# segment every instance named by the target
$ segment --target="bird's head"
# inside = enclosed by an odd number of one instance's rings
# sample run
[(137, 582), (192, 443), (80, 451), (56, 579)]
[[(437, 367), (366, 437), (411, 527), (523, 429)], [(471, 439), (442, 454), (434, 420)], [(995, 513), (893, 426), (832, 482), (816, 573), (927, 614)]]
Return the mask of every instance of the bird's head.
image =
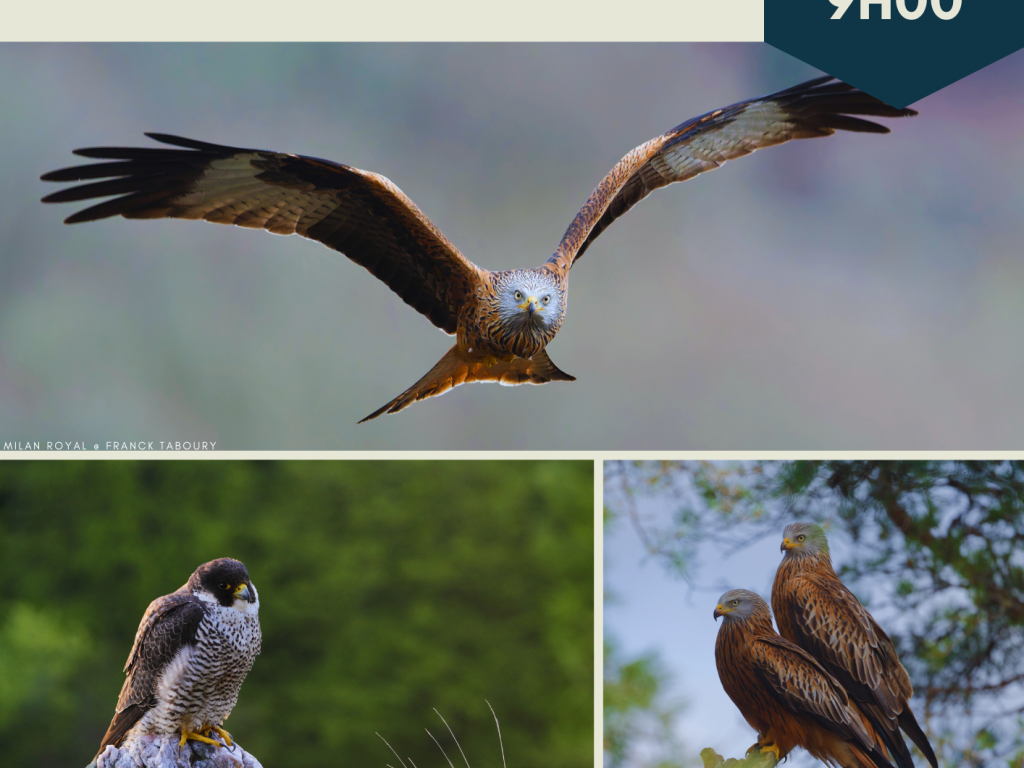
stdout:
[(534, 270), (514, 270), (497, 273), (495, 284), (497, 295), (497, 310), (502, 323), (516, 329), (527, 329), (540, 332), (557, 330), (561, 323), (565, 306), (565, 292), (554, 276), (544, 269)]
[(257, 591), (250, 579), (245, 565), (239, 561), (229, 558), (220, 558), (201, 565), (192, 576), (188, 584), (190, 591), (202, 600), (235, 610), (248, 615), (258, 615), (259, 603)]
[(784, 537), (779, 550), (788, 558), (815, 557), (829, 557), (829, 548), (824, 529), (816, 523), (791, 523), (784, 530)]
[(744, 621), (753, 617), (767, 618), (769, 626), (771, 622), (770, 613), (767, 603), (758, 595), (750, 590), (742, 589), (734, 589), (725, 593), (720, 597), (713, 615), (716, 620), (722, 616), (726, 623), (733, 621)]

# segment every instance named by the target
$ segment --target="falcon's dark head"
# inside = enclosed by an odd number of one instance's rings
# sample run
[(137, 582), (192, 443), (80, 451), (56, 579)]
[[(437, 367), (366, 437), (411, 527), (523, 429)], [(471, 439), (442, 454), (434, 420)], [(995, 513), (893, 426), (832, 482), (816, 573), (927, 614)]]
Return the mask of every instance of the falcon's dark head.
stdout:
[(752, 618), (767, 622), (771, 627), (771, 615), (767, 603), (758, 595), (750, 590), (742, 589), (734, 589), (723, 594), (720, 598), (713, 615), (716, 620), (720, 617), (724, 617), (724, 624), (736, 621), (744, 622)]
[(548, 270), (542, 268), (530, 270), (514, 270), (494, 273), (494, 287), (496, 294), (496, 308), (503, 331), (514, 336), (527, 336), (546, 344), (558, 330), (564, 317), (566, 301), (564, 285)]
[(187, 585), (190, 591), (202, 600), (216, 603), (225, 608), (233, 608), (243, 613), (254, 615), (258, 613), (259, 603), (257, 591), (250, 579), (245, 565), (239, 561), (229, 558), (221, 558), (203, 564), (194, 572)]
[(829, 546), (823, 527), (815, 523), (794, 523), (787, 526), (784, 530), (784, 538), (780, 547), (786, 558), (821, 557), (829, 558)]

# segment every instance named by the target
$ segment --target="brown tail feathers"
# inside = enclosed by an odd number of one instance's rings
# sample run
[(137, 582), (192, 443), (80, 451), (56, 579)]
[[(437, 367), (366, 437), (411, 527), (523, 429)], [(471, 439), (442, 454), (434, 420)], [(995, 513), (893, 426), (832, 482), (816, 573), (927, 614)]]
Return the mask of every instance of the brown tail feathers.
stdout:
[(555, 381), (575, 381), (575, 377), (568, 375), (556, 367), (543, 349), (531, 359), (517, 357), (508, 362), (500, 360), (490, 365), (478, 358), (464, 353), (455, 344), (431, 370), (410, 388), (359, 422), (362, 423), (376, 418), (385, 413), (397, 413), (417, 401), (442, 394), (464, 383), (493, 381), (508, 386), (528, 383), (537, 385)]

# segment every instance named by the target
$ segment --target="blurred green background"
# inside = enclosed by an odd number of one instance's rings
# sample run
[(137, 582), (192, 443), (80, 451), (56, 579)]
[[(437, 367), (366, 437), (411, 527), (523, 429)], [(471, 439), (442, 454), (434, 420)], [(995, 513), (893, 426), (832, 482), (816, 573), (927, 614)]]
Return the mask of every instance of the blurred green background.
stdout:
[(450, 754), (456, 750), (432, 708), (436, 707), (452, 727), (473, 767), (501, 766), (501, 753), (487, 698), (498, 715), (509, 765), (584, 768), (593, 764), (593, 462), (334, 462), (61, 462), (0, 462), (0, 754), (4, 765), (71, 768), (88, 764), (113, 713), (134, 633), (149, 601), (182, 585), (198, 564), (227, 555), (244, 561), (260, 594), (263, 647), (226, 727), (266, 766), (397, 765), (375, 730), (420, 768), (447, 765), (423, 729), (428, 726)]
[(689, 118), (816, 77), (820, 72), (765, 44), (6, 44), (0, 47), (0, 438), (6, 441), (208, 440), (225, 449), (605, 449), (1016, 449), (1024, 432), (1019, 383), (1024, 379), (1024, 145), (1023, 50), (916, 103), (920, 118), (890, 122), (892, 135), (850, 134), (772, 148), (652, 195), (605, 232), (572, 271), (567, 320), (548, 351), (576, 383), (508, 388), (475, 384), (359, 427), (355, 422), (417, 381), (452, 342), (365, 270), (315, 242), (196, 222), (111, 220), (71, 227), (60, 222), (81, 206), (38, 203), (61, 185), (38, 181), (41, 173), (76, 163), (73, 148), (103, 145), (155, 146), (142, 132), (163, 131), (215, 142), (318, 156), (384, 174), (400, 187), (465, 255), (485, 269), (535, 267), (546, 260), (589, 193), (627, 151)]

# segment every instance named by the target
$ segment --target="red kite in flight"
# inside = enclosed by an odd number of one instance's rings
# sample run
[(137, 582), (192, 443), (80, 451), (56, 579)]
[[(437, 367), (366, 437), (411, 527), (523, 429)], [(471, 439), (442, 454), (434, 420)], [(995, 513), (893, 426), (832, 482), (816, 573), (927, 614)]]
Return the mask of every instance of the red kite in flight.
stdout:
[(792, 140), (832, 135), (837, 130), (888, 134), (888, 128), (857, 116), (894, 118), (917, 114), (911, 109), (896, 109), (832, 77), (822, 77), (760, 99), (738, 103), (683, 123), (631, 151), (608, 173), (570, 224), (552, 257), (539, 268), (492, 272), (478, 267), (461, 254), (398, 187), (381, 175), (316, 158), (218, 145), (154, 132), (148, 137), (183, 149), (106, 147), (74, 150), (77, 155), (114, 161), (62, 169), (41, 176), (46, 181), (104, 180), (61, 190), (44, 198), (44, 202), (67, 202), (117, 196), (67, 217), (68, 224), (119, 216), (132, 219), (172, 218), (197, 219), (308, 237), (340, 252), (367, 269), (445, 333), (456, 337), (456, 343), (420, 381), (363, 420), (402, 410), (418, 400), (439, 395), (463, 383), (493, 381), (508, 385), (575, 380), (553, 364), (545, 350), (565, 320), (569, 269), (611, 223), (654, 190), (690, 178), (759, 149)]

